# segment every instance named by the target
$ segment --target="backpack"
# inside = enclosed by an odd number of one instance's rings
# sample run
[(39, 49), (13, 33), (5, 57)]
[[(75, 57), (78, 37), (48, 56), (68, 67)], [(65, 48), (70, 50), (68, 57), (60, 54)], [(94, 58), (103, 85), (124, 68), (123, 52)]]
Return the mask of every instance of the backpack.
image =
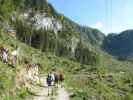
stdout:
[(47, 79), (47, 83), (51, 83), (52, 81), (52, 76), (50, 75), (48, 75)]

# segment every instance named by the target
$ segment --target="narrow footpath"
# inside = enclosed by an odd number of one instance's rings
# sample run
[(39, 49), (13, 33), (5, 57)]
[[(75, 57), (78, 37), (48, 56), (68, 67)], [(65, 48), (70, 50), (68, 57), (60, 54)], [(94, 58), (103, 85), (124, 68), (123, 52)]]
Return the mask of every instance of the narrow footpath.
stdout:
[(44, 86), (40, 87), (39, 86), (39, 90), (36, 95), (31, 98), (31, 100), (52, 100), (50, 99), (55, 100), (69, 100), (69, 94), (64, 87), (59, 86), (59, 87), (56, 92), (57, 92), (57, 96), (50, 96), (52, 95), (48, 96), (48, 88), (46, 82), (46, 78), (44, 76), (43, 80), (42, 78)]
[(59, 87), (57, 91), (58, 93), (57, 98), (56, 96), (56, 100), (69, 100), (69, 94), (64, 87)]

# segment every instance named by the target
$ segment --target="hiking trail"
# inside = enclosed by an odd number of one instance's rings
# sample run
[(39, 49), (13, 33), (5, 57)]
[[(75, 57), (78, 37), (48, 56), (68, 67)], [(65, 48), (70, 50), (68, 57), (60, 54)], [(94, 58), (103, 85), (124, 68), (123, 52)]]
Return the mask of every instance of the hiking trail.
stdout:
[(33, 100), (49, 100), (50, 99), (48, 95), (48, 89), (45, 79), (46, 81), (46, 77), (45, 77), (41, 78), (41, 79), (43, 86), (41, 87), (39, 87), (39, 91), (37, 91), (37, 94), (30, 99)]
[(60, 86), (57, 91), (58, 93), (57, 98), (56, 96), (56, 100), (69, 100), (69, 94), (66, 90), (65, 88)]
[(54, 92), (57, 92), (57, 95), (55, 96), (51, 96), (51, 93), (49, 97), (48, 95), (48, 88), (46, 82), (46, 77), (43, 77), (43, 80), (42, 78), (44, 86), (43, 87), (39, 87), (39, 90), (36, 95), (31, 98), (31, 100), (52, 100), (50, 99), (55, 100), (69, 100), (69, 93), (66, 91), (64, 87), (59, 86), (58, 89)]

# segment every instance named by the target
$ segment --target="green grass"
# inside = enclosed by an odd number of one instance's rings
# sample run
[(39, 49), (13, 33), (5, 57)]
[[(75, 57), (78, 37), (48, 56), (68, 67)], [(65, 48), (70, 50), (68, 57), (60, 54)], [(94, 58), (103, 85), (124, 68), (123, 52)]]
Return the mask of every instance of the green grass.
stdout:
[[(24, 44), (17, 40), (8, 36), (5, 34), (0, 34), (0, 44), (6, 45), (9, 48), (10, 54), (12, 50), (14, 50), (15, 46), (20, 46), (21, 50), (20, 57), (21, 60), (24, 57), (28, 59), (32, 63), (38, 63), (41, 65), (39, 69), (40, 74), (45, 74), (45, 76), (48, 72), (48, 70), (55, 68), (59, 69), (63, 69), (65, 73), (65, 78), (66, 78), (64, 83), (68, 90), (69, 91), (74, 93), (76, 95), (70, 99), (74, 100), (89, 100), (93, 100), (97, 98), (100, 100), (132, 100), (133, 96), (133, 76), (132, 72), (133, 68), (132, 67), (132, 63), (126, 62), (121, 62), (116, 60), (112, 57), (104, 53), (101, 54), (100, 59), (100, 64), (96, 66), (88, 65), (82, 65), (77, 62), (66, 59), (62, 57), (57, 57), (55, 56), (51, 53), (43, 53), (39, 50), (33, 48)], [(11, 91), (14, 87), (14, 78), (16, 74), (17, 71), (22, 69), (23, 65), (18, 64), (17, 69), (11, 67), (11, 66), (4, 64), (0, 59), (0, 97), (1, 97), (5, 100), (20, 100), (30, 95), (30, 93), (23, 87), (20, 88), (22, 89), (16, 90), (16, 94), (13, 98)]]
[[(82, 100), (87, 97), (90, 100), (98, 99), (103, 100), (132, 100), (132, 98), (131, 93), (133, 96), (133, 76), (132, 72), (129, 71), (124, 73), (124, 74), (120, 72), (116, 72), (116, 73), (112, 71), (109, 72), (107, 68), (102, 69), (100, 67), (100, 69), (93, 71), (88, 72), (88, 76), (87, 74), (82, 75), (82, 73), (76, 75), (72, 75), (68, 77), (67, 83), (72, 87), (72, 90), (75, 95), (76, 96), (71, 99), (74, 100)], [(85, 99), (85, 100), (89, 100), (87, 99)], [(106, 69), (106, 71), (104, 70)]]

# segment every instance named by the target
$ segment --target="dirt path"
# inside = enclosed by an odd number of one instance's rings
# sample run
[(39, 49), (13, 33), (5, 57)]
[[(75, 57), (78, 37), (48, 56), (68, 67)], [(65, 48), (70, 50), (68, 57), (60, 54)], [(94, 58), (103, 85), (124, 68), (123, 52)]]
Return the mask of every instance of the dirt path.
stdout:
[[(39, 87), (39, 91), (36, 93), (37, 94), (30, 99), (33, 100), (51, 100), (51, 98), (54, 98), (52, 100), (69, 100), (69, 95), (67, 91), (65, 90), (66, 89), (60, 86), (59, 87), (57, 90), (57, 96), (50, 96), (52, 95), (48, 96), (48, 88), (46, 83), (46, 79), (44, 76), (42, 80), (44, 85), (43, 87)], [(50, 94), (51, 94), (51, 93), (50, 92)]]
[(48, 92), (48, 88), (45, 80), (47, 79), (44, 77), (40, 79), (42, 80), (41, 81), (42, 87), (39, 87), (39, 90), (34, 97), (33, 96), (31, 100), (49, 100)]
[(56, 96), (56, 100), (69, 100), (69, 94), (64, 87), (59, 87), (57, 91), (58, 93), (57, 98)]
[(47, 88), (43, 88), (38, 92), (39, 93), (35, 95), (37, 96), (35, 96), (30, 100), (49, 100), (50, 99), (47, 92)]

